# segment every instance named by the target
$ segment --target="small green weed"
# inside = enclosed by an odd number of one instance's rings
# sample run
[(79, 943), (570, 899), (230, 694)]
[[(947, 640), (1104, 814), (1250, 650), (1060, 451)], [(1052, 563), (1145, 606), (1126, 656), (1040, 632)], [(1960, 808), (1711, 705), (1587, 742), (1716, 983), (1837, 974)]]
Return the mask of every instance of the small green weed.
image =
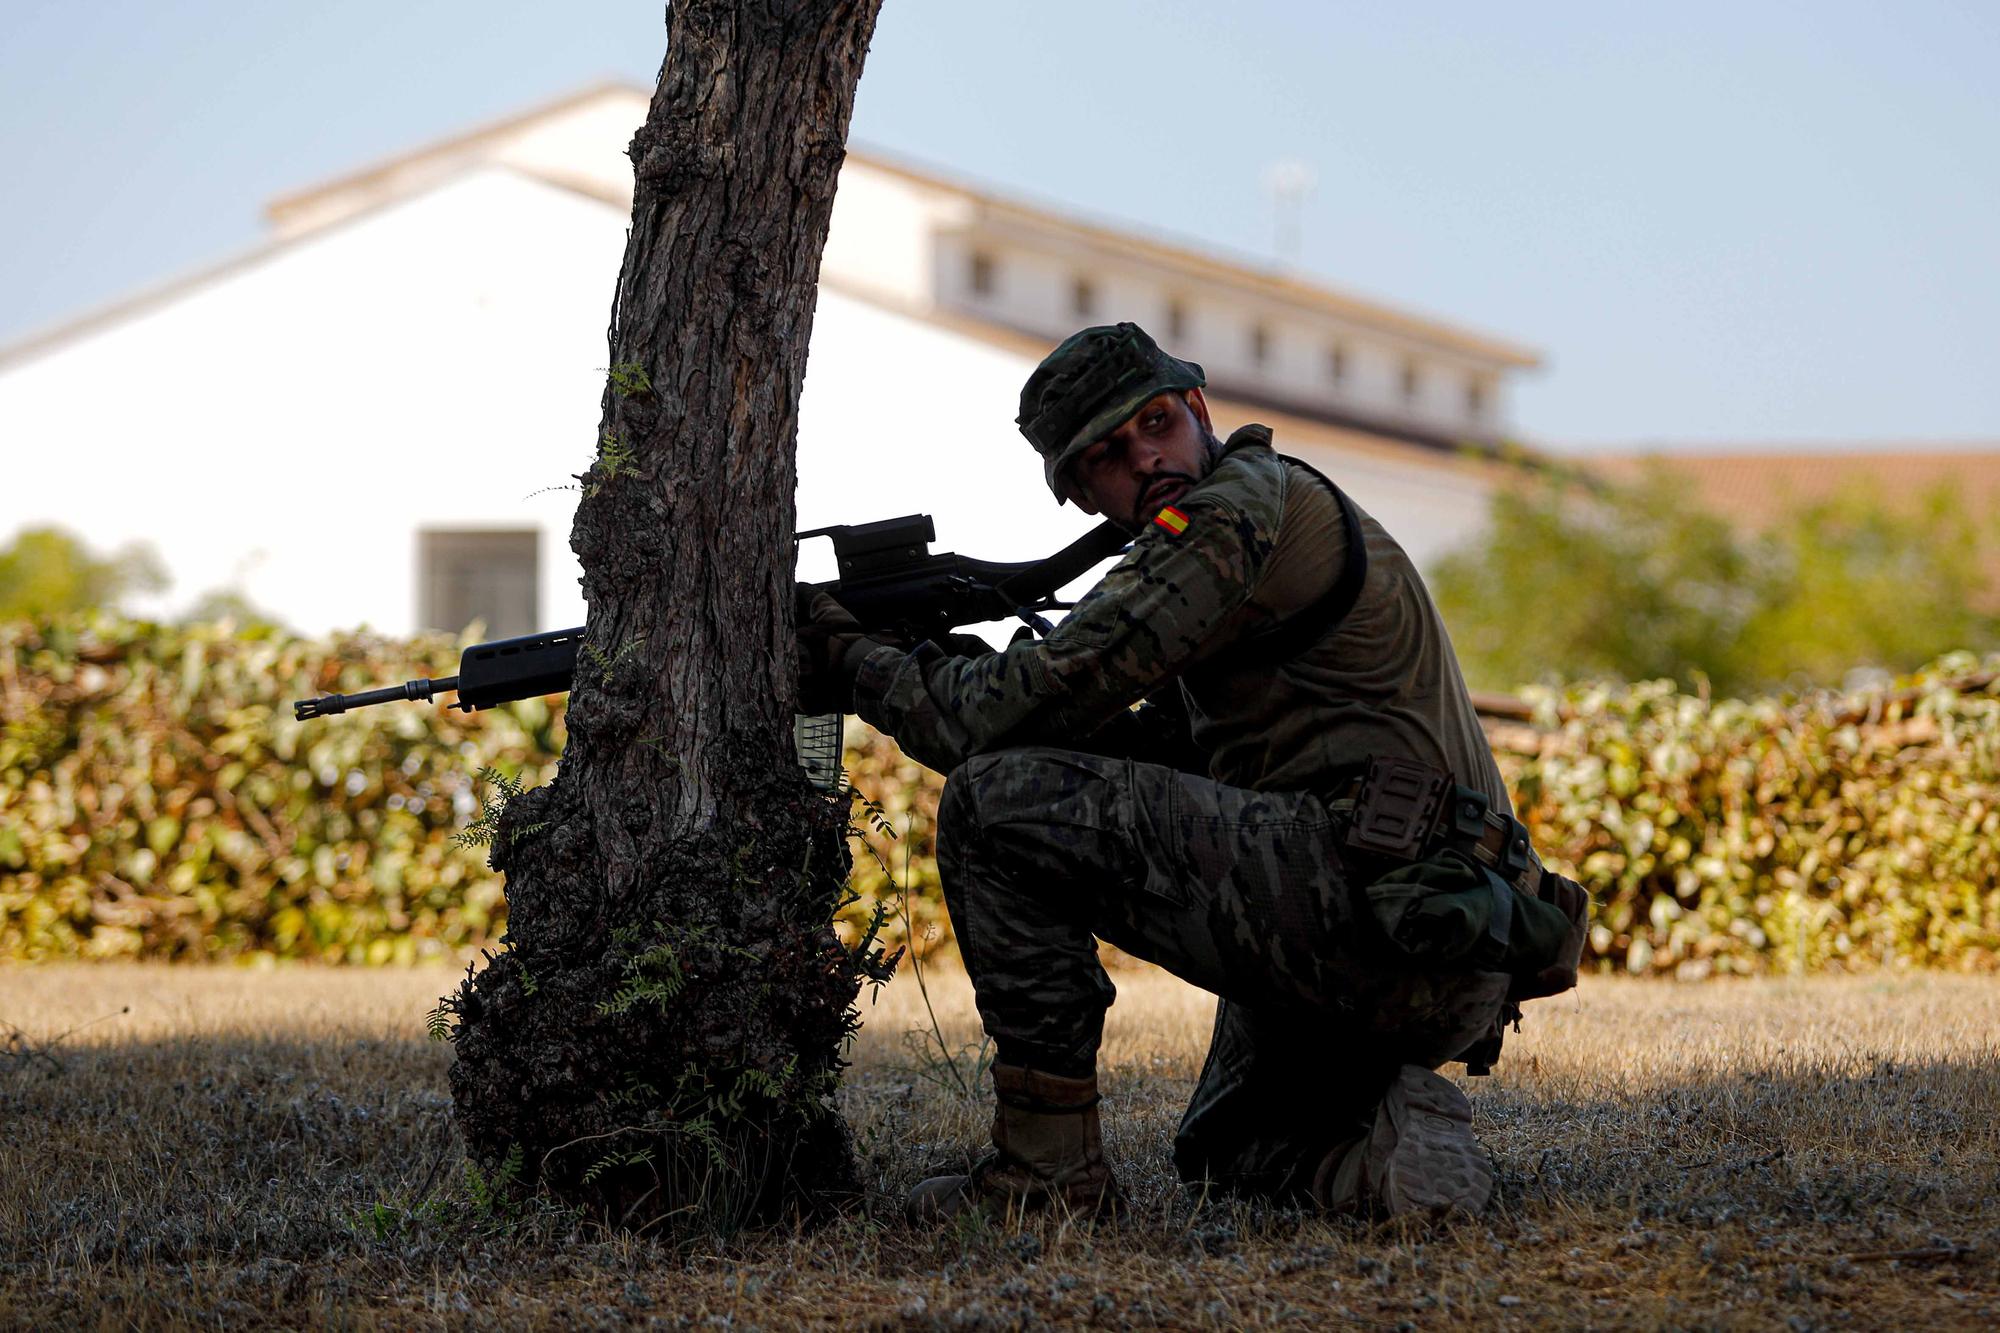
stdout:
[(407, 1208), (378, 1200), (357, 1219), (355, 1229), (379, 1243), (393, 1243), (411, 1236), (426, 1228), (446, 1225), (450, 1219), (450, 1209), (444, 1201), (433, 1199)]
[(646, 636), (640, 635), (619, 645), (612, 653), (607, 653), (593, 643), (585, 642), (581, 648), (581, 656), (598, 670), (601, 678), (609, 680), (616, 669), (644, 644)]
[(491, 1216), (510, 1216), (515, 1208), (513, 1193), (520, 1181), (525, 1162), (522, 1144), (514, 1143), (490, 1178), (469, 1158), (464, 1165), (466, 1185), (476, 1211)]
[[(641, 1004), (652, 1003), (664, 1011), (683, 992), (691, 975), (682, 955), (683, 949), (711, 949), (720, 954), (738, 957), (754, 963), (759, 956), (743, 946), (716, 939), (708, 926), (697, 926), (680, 932), (677, 940), (669, 936), (668, 927), (655, 922), (653, 944), (626, 960), (617, 992), (596, 1005), (596, 1012), (610, 1018), (627, 1012)], [(614, 932), (614, 941), (631, 948), (643, 938), (643, 927), (624, 927)]]
[(426, 1029), (430, 1040), (434, 1042), (443, 1042), (450, 1039), (454, 1026), (452, 1019), (456, 1011), (449, 999), (442, 999), (426, 1014)]
[(634, 397), (652, 394), (652, 386), (649, 374), (642, 364), (635, 362), (620, 362), (610, 368), (608, 373), (613, 390), (621, 397)]
[(600, 438), (597, 458), (586, 475), (585, 492), (587, 496), (594, 496), (606, 485), (631, 471), (636, 457), (636, 449), (613, 432), (606, 432)]
[[(478, 780), (498, 790), (498, 798), (490, 800), (482, 793), (480, 814), (470, 821), (465, 829), (453, 835), (453, 845), (469, 848), (491, 845), (499, 835), (501, 822), (508, 804), (523, 794), (526, 788), (519, 780), (511, 777), (497, 767), (488, 766), (479, 771)], [(547, 827), (548, 823), (543, 821), (514, 830), (509, 840), (510, 845)]]

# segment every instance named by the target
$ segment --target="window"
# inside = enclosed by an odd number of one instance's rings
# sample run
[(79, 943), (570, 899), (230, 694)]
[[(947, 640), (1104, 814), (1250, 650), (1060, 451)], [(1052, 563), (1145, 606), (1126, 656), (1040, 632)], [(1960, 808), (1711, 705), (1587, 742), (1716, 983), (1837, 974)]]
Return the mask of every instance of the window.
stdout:
[(980, 296), (991, 296), (996, 288), (995, 264), (991, 254), (975, 251), (969, 256), (968, 273), (968, 284), (973, 294)]
[(1175, 298), (1169, 302), (1166, 312), (1167, 337), (1177, 342), (1186, 338), (1188, 331), (1188, 313), (1184, 302)]
[(539, 607), (539, 532), (528, 530), (424, 530), (419, 533), (418, 603), (420, 627), (456, 633), (475, 620), (483, 621), (489, 638), (509, 638), (541, 630)]
[(1402, 395), (1406, 403), (1414, 403), (1419, 394), (1421, 386), (1420, 368), (1415, 358), (1405, 358), (1402, 366), (1400, 383)]
[(1336, 343), (1329, 350), (1327, 358), (1327, 371), (1330, 381), (1337, 385), (1344, 384), (1348, 374), (1348, 360), (1346, 348), (1341, 344)]
[(1270, 337), (1268, 329), (1261, 323), (1252, 326), (1250, 333), (1249, 355), (1254, 365), (1263, 366), (1268, 359), (1270, 352)]
[(1488, 403), (1488, 386), (1484, 377), (1475, 375), (1469, 379), (1466, 386), (1465, 399), (1466, 412), (1469, 417), (1476, 420), (1483, 419), (1486, 414)]
[(1088, 278), (1077, 278), (1072, 285), (1072, 309), (1074, 314), (1080, 317), (1092, 317), (1097, 311), (1097, 294), (1093, 283)]

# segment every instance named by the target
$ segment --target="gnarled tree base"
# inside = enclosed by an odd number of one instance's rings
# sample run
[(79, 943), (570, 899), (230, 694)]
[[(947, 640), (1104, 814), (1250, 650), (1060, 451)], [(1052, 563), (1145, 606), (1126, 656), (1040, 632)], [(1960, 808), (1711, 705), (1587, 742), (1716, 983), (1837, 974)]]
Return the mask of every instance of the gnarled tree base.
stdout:
[[(857, 1174), (849, 1135), (830, 1105), (865, 963), (841, 944), (829, 923), (846, 885), (843, 805), (788, 775), (766, 784), (760, 820), (667, 849), (634, 892), (592, 914), (575, 909), (605, 892), (602, 877), (573, 857), (592, 840), (566, 835), (583, 815), (561, 816), (562, 784), (518, 797), (503, 816), (501, 838), (515, 838), (493, 861), (508, 874), (513, 913), (506, 949), (464, 983), (449, 1005), (458, 1015), (450, 1083), (468, 1154), (489, 1178), (543, 1191), (612, 1225), (642, 1229), (683, 1224), (721, 1230), (826, 1210), (856, 1195)], [(554, 900), (566, 908), (554, 918), (536, 909)]]

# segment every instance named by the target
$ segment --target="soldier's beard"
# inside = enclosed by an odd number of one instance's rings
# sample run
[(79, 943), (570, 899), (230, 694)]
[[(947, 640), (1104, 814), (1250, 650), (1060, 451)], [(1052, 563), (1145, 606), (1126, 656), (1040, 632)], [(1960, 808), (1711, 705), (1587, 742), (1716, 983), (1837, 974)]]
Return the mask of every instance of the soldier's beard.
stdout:
[(1204, 430), (1205, 445), (1198, 476), (1179, 472), (1160, 472), (1139, 497), (1128, 523), (1129, 528), (1135, 532), (1142, 530), (1160, 510), (1166, 502), (1158, 493), (1171, 482), (1180, 481), (1190, 490), (1213, 470), (1223, 451), (1223, 442), (1210, 430)]

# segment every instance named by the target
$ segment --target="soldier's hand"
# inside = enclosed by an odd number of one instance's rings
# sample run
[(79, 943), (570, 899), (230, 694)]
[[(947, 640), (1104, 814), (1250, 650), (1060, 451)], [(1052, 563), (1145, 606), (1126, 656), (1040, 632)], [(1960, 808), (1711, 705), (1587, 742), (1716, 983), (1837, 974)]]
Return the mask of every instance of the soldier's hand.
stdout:
[(854, 676), (865, 653), (878, 641), (867, 636), (857, 619), (828, 593), (798, 585), (797, 635), (799, 710), (807, 714), (851, 711)]

